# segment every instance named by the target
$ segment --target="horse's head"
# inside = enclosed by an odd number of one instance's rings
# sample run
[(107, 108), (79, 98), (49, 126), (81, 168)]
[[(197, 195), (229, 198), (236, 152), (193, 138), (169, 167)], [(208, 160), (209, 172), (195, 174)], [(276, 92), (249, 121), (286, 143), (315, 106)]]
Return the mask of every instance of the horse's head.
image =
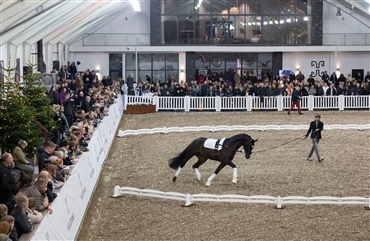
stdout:
[(251, 140), (245, 143), (244, 142), (244, 146), (243, 144), (246, 159), (249, 159), (251, 155), (252, 151), (254, 147), (255, 142), (259, 141), (257, 140), (259, 139), (253, 140), (255, 139), (251, 139)]

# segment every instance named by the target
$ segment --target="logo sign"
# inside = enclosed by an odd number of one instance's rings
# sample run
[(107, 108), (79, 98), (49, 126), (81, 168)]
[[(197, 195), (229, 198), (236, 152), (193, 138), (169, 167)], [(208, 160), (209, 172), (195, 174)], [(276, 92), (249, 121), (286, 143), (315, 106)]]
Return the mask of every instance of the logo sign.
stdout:
[(322, 70), (320, 73), (320, 67), (324, 67), (325, 66), (325, 62), (323, 61), (318, 61), (320, 62), (315, 61), (311, 61), (311, 66), (316, 68), (315, 72), (313, 71), (311, 72), (311, 76), (314, 77), (320, 76), (320, 77), (322, 76), (324, 72)]

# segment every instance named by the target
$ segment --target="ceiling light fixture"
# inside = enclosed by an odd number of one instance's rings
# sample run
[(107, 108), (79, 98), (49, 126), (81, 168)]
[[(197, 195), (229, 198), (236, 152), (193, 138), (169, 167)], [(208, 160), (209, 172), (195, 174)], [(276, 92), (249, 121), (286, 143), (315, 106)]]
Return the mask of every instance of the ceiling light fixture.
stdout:
[(134, 11), (136, 12), (140, 12), (141, 10), (141, 9), (140, 5), (139, 0), (130, 0), (130, 2), (132, 6)]
[(288, 23), (292, 22), (290, 21), (292, 20), (288, 17), (286, 21)]
[(309, 19), (306, 15), (303, 19), (305, 21), (309, 21)]

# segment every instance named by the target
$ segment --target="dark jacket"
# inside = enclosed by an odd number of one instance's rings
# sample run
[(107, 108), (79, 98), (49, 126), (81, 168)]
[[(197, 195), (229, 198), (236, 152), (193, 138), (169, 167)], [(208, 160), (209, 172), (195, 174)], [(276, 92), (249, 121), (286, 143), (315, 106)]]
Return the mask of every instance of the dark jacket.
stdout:
[(292, 97), (291, 98), (292, 102), (299, 102), (301, 98), (300, 97), (300, 91), (296, 90), (295, 88), (292, 93)]
[[(310, 126), (306, 134), (306, 138), (311, 132), (311, 138), (321, 139), (322, 138), (321, 133), (322, 129), (323, 131), (324, 126), (323, 122), (319, 121), (318, 120), (317, 127), (316, 126), (316, 121), (312, 121), (310, 124)], [(316, 130), (317, 129), (319, 130)]]
[(3, 163), (0, 163), (0, 203), (7, 204), (8, 208), (13, 206), (14, 204), (14, 198), (13, 200), (14, 195), (18, 192), (18, 190), (15, 179), (12, 173), (10, 168), (5, 166)]
[(11, 214), (15, 219), (15, 225), (17, 232), (19, 238), (23, 233), (27, 233), (31, 231), (33, 226), (32, 222), (29, 219), (27, 215), (27, 213), (17, 206), (15, 206), (14, 209)]
[(41, 147), (38, 147), (39, 156), (38, 161), (38, 165), (39, 171), (42, 171), (44, 167), (44, 163), (51, 155), (45, 151), (45, 150), (43, 146), (39, 146)]
[(42, 192), (41, 188), (36, 184), (25, 190), (25, 193), (28, 198), (33, 197), (37, 198), (36, 199), (36, 207), (35, 209), (40, 212), (46, 209), (47, 207), (43, 205), (44, 199), (46, 196), (46, 194), (43, 190)]

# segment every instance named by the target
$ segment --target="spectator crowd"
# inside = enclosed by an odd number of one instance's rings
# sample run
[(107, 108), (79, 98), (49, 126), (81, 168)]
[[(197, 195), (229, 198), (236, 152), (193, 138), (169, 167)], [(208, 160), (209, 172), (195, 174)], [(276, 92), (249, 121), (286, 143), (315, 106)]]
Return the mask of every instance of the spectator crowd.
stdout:
[(219, 96), (223, 97), (240, 96), (276, 96), (281, 95), (290, 97), (295, 86), (299, 87), (300, 96), (306, 96), (310, 95), (319, 96), (352, 95), (370, 95), (370, 72), (368, 71), (365, 77), (360, 74), (351, 78), (347, 78), (342, 74), (338, 77), (334, 71), (330, 76), (325, 70), (320, 77), (313, 77), (311, 74), (307, 79), (301, 71), (297, 73), (292, 72), (288, 75), (279, 76), (279, 75), (272, 76), (268, 73), (261, 73), (262, 77), (258, 78), (255, 73), (244, 72), (240, 75), (238, 71), (230, 69), (225, 72), (196, 71), (196, 79), (188, 83), (184, 81), (177, 82), (172, 74), (163, 82), (147, 77), (145, 81), (139, 80), (136, 86), (128, 86), (126, 93), (139, 96), (147, 94), (162, 96)]
[[(89, 151), (88, 145), (95, 129), (108, 113), (109, 107), (115, 102), (120, 90), (120, 80), (114, 82), (108, 77), (104, 77), (100, 80), (94, 71), (87, 70), (82, 73), (78, 73), (74, 61), (71, 65), (62, 67), (59, 71), (54, 70), (57, 75), (56, 83), (48, 92), (45, 88), (45, 94), (50, 97), (50, 104), (55, 113), (54, 119), (57, 125), (57, 130), (51, 140), (38, 147), (37, 162), (25, 152), (27, 145), (27, 140), (20, 140), (11, 153), (5, 153), (1, 156), (0, 169), (0, 240), (18, 241), (22, 234), (32, 232), (35, 224), (41, 222), (44, 213), (48, 212), (52, 214), (52, 203), (58, 197), (58, 193), (71, 174), (73, 167), (79, 159), (75, 158), (82, 153)], [(13, 170), (19, 170), (24, 184), (21, 188), (17, 185)], [(39, 88), (44, 88), (42, 84)]]

